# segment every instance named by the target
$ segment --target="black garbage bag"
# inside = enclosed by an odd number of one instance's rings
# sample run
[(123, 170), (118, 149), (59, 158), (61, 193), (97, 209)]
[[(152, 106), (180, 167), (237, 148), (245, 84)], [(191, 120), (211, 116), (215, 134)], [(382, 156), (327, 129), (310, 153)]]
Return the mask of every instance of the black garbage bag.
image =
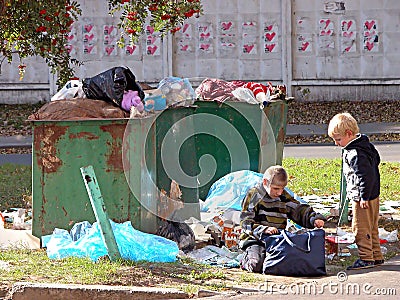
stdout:
[(195, 236), (193, 231), (187, 223), (181, 222), (176, 222), (167, 220), (162, 223), (155, 234), (176, 242), (179, 249), (186, 253), (192, 251), (195, 246)]
[(123, 99), (124, 91), (132, 90), (137, 92), (142, 101), (145, 95), (140, 85), (136, 81), (135, 75), (132, 72), (128, 67), (114, 67), (95, 76), (90, 78), (85, 78), (82, 83), (83, 85), (83, 90), (87, 98), (92, 99), (105, 101), (114, 103), (120, 107)]

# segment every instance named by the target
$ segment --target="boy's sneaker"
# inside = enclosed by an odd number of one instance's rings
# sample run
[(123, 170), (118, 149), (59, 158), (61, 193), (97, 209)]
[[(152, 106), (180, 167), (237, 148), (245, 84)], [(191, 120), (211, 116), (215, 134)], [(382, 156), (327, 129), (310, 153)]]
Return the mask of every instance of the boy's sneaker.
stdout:
[(360, 259), (357, 259), (352, 266), (347, 267), (347, 270), (356, 270), (360, 269), (371, 268), (375, 266), (375, 261), (368, 261)]
[(381, 260), (375, 260), (374, 263), (375, 266), (384, 264), (384, 260), (383, 259)]

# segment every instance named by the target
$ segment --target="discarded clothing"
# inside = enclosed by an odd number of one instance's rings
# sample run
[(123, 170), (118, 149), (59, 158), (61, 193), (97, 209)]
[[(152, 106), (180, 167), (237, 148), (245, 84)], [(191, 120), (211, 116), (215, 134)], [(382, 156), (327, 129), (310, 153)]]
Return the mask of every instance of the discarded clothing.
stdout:
[(231, 101), (239, 101), (232, 93), (235, 89), (244, 85), (246, 83), (243, 81), (234, 81), (230, 82), (219, 79), (210, 78), (206, 78), (195, 90), (196, 94), (201, 100), (208, 101), (216, 101), (220, 102)]

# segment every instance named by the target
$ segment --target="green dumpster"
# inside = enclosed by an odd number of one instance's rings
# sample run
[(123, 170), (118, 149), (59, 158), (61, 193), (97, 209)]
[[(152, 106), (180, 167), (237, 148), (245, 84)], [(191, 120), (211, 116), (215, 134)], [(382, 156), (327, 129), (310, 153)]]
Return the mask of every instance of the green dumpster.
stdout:
[(204, 200), (212, 183), (228, 173), (240, 170), (250, 170), (263, 173), (269, 166), (282, 163), (284, 140), (286, 133), (287, 107), (286, 101), (274, 101), (261, 110), (259, 106), (240, 102), (226, 102), (222, 104), (214, 102), (197, 101), (196, 113), (202, 117), (196, 118), (195, 128), (198, 133), (196, 137), (196, 158), (199, 163), (203, 162), (203, 168), (198, 167), (199, 197)]
[[(33, 209), (33, 222), (32, 231), (34, 235), (39, 237), (51, 233), (56, 228), (70, 229), (77, 222), (84, 221), (95, 222), (95, 217), (80, 172), (80, 168), (91, 164), (95, 169), (110, 218), (118, 222), (131, 220), (134, 227), (140, 228), (141, 222), (141, 207), (139, 201), (133, 195), (126, 181), (122, 158), (123, 138), (127, 122), (125, 119), (92, 119), (77, 121), (33, 121), (32, 181)], [(137, 121), (137, 127), (146, 126), (145, 121)]]
[[(178, 218), (199, 217), (199, 198), (204, 200), (212, 183), (221, 177), (236, 170), (245, 169), (262, 172), (270, 165), (281, 164), (286, 126), (287, 102), (279, 100), (271, 103), (262, 110), (258, 106), (239, 102), (219, 103), (213, 102), (197, 101), (194, 106), (168, 109), (141, 119), (94, 119), (65, 121), (39, 120), (33, 121), (32, 181), (33, 209), (32, 233), (38, 237), (51, 233), (56, 228), (71, 229), (74, 224), (81, 221), (96, 222), (80, 171), (81, 167), (93, 165), (109, 217), (117, 222), (131, 221), (134, 227), (145, 232), (155, 233), (161, 216), (167, 218), (171, 217), (166, 212), (174, 214), (174, 210), (179, 211)], [(173, 203), (172, 208), (163, 202), (164, 193), (169, 195), (172, 179), (178, 184), (181, 192), (179, 199)]]

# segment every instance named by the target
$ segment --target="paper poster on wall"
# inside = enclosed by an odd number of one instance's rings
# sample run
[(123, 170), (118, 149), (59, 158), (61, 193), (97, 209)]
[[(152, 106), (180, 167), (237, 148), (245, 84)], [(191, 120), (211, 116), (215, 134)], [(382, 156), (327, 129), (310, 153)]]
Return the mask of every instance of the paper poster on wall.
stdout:
[(346, 19), (341, 21), (340, 25), (341, 33), (340, 45), (341, 49), (341, 53), (352, 53), (356, 52), (356, 35), (357, 37), (356, 28), (356, 21), (353, 19)]
[(298, 34), (297, 37), (297, 51), (301, 53), (313, 52), (312, 51), (312, 37), (309, 33), (309, 35), (302, 34)]
[(326, 1), (324, 4), (324, 12), (328, 13), (339, 14), (344, 14), (346, 9), (345, 8), (345, 1)]
[(97, 55), (98, 51), (97, 50), (97, 45), (91, 44), (84, 44), (84, 46), (83, 50), (84, 54), (89, 55)]
[(117, 41), (117, 27), (114, 25), (110, 24), (107, 24), (103, 25), (103, 55), (106, 56), (116, 56), (118, 52)]
[(229, 20), (227, 21), (223, 21), (219, 22), (219, 29), (220, 33), (230, 34), (234, 34), (236, 29), (236, 25), (234, 21)]
[(263, 50), (264, 48), (264, 53), (269, 53), (278, 52), (278, 28), (277, 24), (273, 23), (264, 23), (263, 36), (264, 45)]
[(323, 18), (318, 21), (319, 28), (318, 37), (317, 43), (318, 41), (318, 49), (320, 54), (326, 55), (326, 51), (329, 51), (335, 48), (334, 27), (334, 23), (331, 19), (327, 18)]
[(199, 53), (202, 54), (210, 54), (214, 53), (214, 51), (213, 38), (214, 38), (212, 26), (210, 23), (202, 23), (198, 24), (198, 29)]
[(70, 29), (69, 34), (68, 32), (67, 39), (68, 43), (73, 44), (71, 43), (76, 43), (78, 39), (77, 34), (77, 32), (75, 27), (71, 26)]
[(363, 33), (363, 48), (365, 52), (378, 52), (379, 50), (379, 44), (378, 27), (377, 20), (374, 19), (364, 20)]
[(319, 36), (333, 36), (334, 32), (334, 22), (330, 19), (320, 19), (318, 23), (319, 23)]
[(185, 54), (192, 53), (195, 51), (194, 41), (193, 34), (193, 25), (191, 24), (186, 23), (175, 33), (175, 37), (177, 42), (177, 46), (176, 51), (181, 54)]
[(314, 30), (312, 24), (311, 19), (308, 17), (304, 17), (304, 16), (302, 17), (298, 17), (296, 24), (296, 32), (299, 33), (310, 33)]
[(105, 46), (104, 46), (103, 50), (103, 54), (106, 56), (116, 56), (117, 54), (117, 46), (115, 45), (107, 45)]
[(93, 23), (83, 24), (83, 42), (88, 44), (92, 44), (96, 42), (97, 40), (96, 28), (94, 24), (93, 26)]
[(151, 56), (159, 56), (161, 53), (161, 38), (159, 34), (155, 32), (154, 28), (152, 26), (148, 25), (146, 27), (146, 55)]
[(76, 28), (74, 26), (70, 26), (70, 30), (67, 36), (67, 43), (65, 47), (65, 48), (68, 52), (70, 56), (76, 56), (77, 52), (77, 48), (78, 36)]
[(218, 41), (219, 51), (222, 56), (229, 56), (233, 55), (236, 50), (237, 46), (236, 24), (237, 23), (231, 20), (225, 20), (220, 22), (219, 23), (219, 34)]
[(258, 53), (257, 49), (258, 43), (258, 31), (257, 22), (253, 21), (247, 21), (242, 23), (242, 54), (247, 55), (254, 55)]
[(71, 56), (75, 56), (77, 54), (76, 47), (77, 49), (76, 45), (72, 44), (67, 44), (65, 47), (65, 48), (69, 54)]
[(138, 45), (134, 44), (126, 44), (124, 48), (124, 52), (126, 56), (138, 56), (140, 54), (139, 47)]
[(84, 19), (84, 22), (82, 26), (83, 49), (83, 51), (84, 55), (97, 55), (98, 52), (97, 47), (97, 34), (96, 27), (91, 19)]

